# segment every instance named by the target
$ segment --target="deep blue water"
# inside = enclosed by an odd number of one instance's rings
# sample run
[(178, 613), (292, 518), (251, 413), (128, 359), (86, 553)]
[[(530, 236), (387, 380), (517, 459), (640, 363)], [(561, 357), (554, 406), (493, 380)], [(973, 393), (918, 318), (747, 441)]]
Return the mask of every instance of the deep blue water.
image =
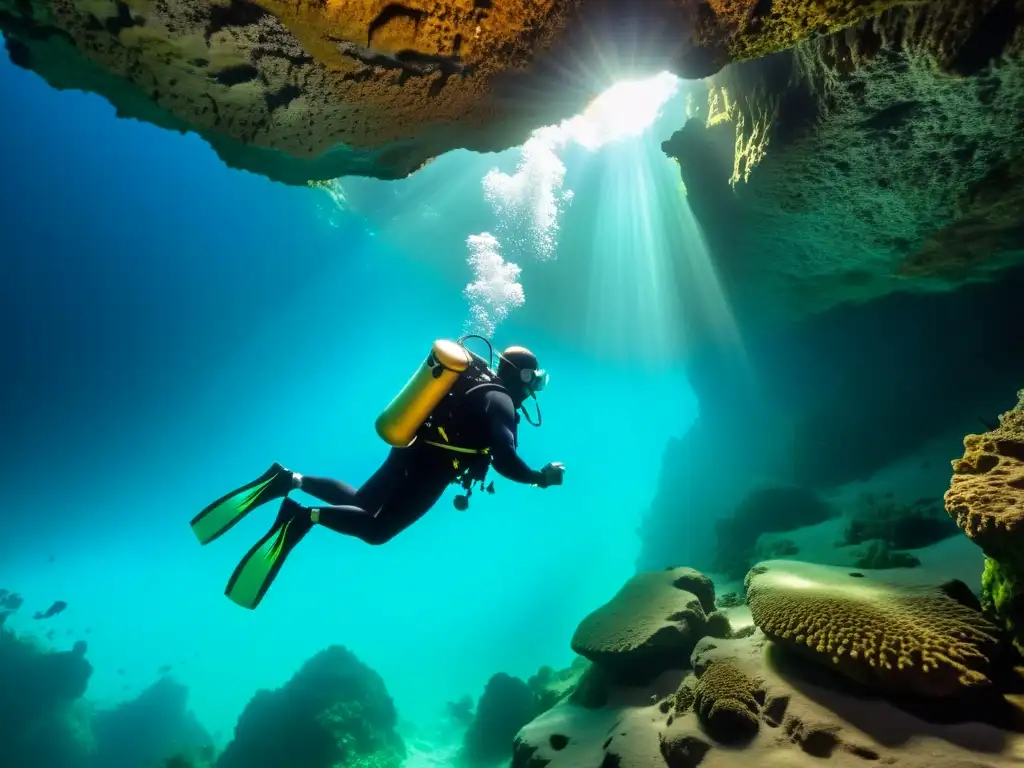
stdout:
[[(684, 432), (696, 411), (673, 344), (678, 328), (659, 288), (666, 241), (658, 221), (641, 221), (645, 200), (630, 192), (639, 158), (657, 155), (657, 136), (594, 155), (578, 150), (565, 156), (578, 248), (561, 248), (555, 261), (522, 263), (526, 302), (497, 327), (496, 344), (527, 344), (553, 376), (542, 398), (545, 426), (521, 431), (522, 454), (535, 467), (555, 459), (568, 465), (565, 487), (543, 491), (498, 480), (498, 492), (457, 513), (447, 495), (429, 516), (382, 548), (317, 530), (301, 543), (259, 610), (248, 613), (221, 594), (233, 565), (269, 524), (274, 510), (265, 507), (207, 549), (197, 546), (187, 522), (207, 502), (279, 461), (303, 473), (334, 475), (358, 485), (387, 453), (372, 423), (437, 338), (458, 336), (468, 317), (466, 252), (447, 247), (480, 230), (460, 212), (480, 203), (479, 177), (493, 165), (514, 169), (518, 150), (483, 158), (460, 152), (435, 164), (429, 179), (440, 197), (446, 179), (472, 178), (438, 205), (435, 236), (413, 249), (375, 216), (337, 210), (321, 190), (289, 187), (225, 167), (200, 139), (116, 118), (110, 105), (94, 95), (56, 91), (0, 56), (0, 139), (4, 160), (0, 214), (0, 325), (4, 350), (0, 367), (0, 479), (6, 492), (0, 505), (0, 585), (22, 593), (31, 611), (65, 599), (70, 608), (50, 623), (58, 648), (85, 638), (95, 670), (87, 697), (104, 705), (132, 696), (155, 680), (162, 664), (191, 688), (194, 712), (223, 742), (255, 688), (280, 685), (308, 657), (330, 643), (343, 643), (382, 675), (405, 720), (429, 721), (448, 699), (479, 694), (487, 678), (498, 670), (527, 677), (543, 664), (566, 664), (575, 624), (631, 575), (638, 546), (636, 528), (654, 493), (666, 441)], [(678, 187), (678, 172), (660, 154), (659, 189)], [(626, 243), (646, 238), (649, 247), (635, 254)], [(588, 213), (620, 206), (621, 217)], [(425, 184), (417, 177), (391, 185)]]

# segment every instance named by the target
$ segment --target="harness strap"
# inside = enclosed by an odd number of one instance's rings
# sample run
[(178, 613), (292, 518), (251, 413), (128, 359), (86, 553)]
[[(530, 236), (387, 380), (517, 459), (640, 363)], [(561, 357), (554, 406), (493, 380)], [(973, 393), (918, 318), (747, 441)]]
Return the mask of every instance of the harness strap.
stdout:
[(490, 453), (489, 449), (473, 449), (450, 445), (450, 444), (436, 442), (427, 440), (422, 440), (424, 444), (459, 453), (468, 454), (485, 455)]

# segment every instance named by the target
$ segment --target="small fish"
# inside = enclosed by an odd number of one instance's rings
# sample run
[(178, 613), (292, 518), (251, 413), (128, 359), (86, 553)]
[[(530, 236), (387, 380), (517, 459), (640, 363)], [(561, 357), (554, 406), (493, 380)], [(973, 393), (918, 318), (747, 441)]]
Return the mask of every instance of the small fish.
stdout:
[(33, 618), (37, 620), (50, 618), (63, 612), (67, 607), (67, 602), (59, 600), (56, 601), (48, 608), (46, 612), (36, 612)]
[(0, 589), (0, 607), (8, 610), (12, 612), (18, 610), (23, 603), (23, 599), (19, 594), (11, 592), (5, 589)]
[(117, 674), (122, 675), (124, 675), (126, 672), (124, 668), (120, 668), (117, 670)]
[(48, 558), (48, 563), (52, 564), (56, 561), (55, 555), (51, 554)]
[(55, 630), (51, 629), (46, 634), (47, 639), (51, 640), (51, 641), (55, 638), (55, 634), (56, 634)]
[(165, 664), (158, 668), (157, 672), (162, 675), (168, 674), (172, 670), (172, 665), (168, 664)]

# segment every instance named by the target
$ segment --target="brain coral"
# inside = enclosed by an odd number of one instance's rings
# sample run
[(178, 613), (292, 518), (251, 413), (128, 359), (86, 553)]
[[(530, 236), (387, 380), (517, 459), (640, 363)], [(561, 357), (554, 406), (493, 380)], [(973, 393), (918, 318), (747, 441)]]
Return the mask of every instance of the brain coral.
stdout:
[(754, 737), (759, 729), (759, 709), (758, 696), (764, 697), (758, 681), (752, 680), (730, 661), (720, 661), (709, 666), (698, 681), (694, 691), (694, 708), (709, 734), (719, 741), (732, 744), (744, 742)]
[(848, 569), (790, 561), (766, 561), (753, 568), (746, 577), (748, 601), (755, 624), (772, 640), (830, 666), (850, 678), (884, 691), (942, 697), (989, 684), (990, 660), (998, 644), (996, 628), (977, 611), (950, 596), (967, 590), (962, 583), (953, 581), (939, 586), (904, 586), (883, 582)]

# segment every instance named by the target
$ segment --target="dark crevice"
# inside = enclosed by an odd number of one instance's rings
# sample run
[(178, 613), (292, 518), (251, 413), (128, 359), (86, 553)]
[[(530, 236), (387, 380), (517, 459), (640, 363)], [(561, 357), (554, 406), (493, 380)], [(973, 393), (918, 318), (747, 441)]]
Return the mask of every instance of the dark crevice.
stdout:
[(264, 58), (268, 57), (280, 59), (286, 61), (294, 66), (303, 66), (311, 63), (314, 60), (309, 55), (304, 53), (294, 54), (288, 54), (279, 50), (256, 49), (251, 51), (249, 57), (252, 62), (257, 62)]
[(920, 102), (914, 101), (905, 101), (895, 103), (877, 113), (873, 116), (863, 121), (862, 126), (869, 130), (883, 131), (898, 127), (914, 116), (920, 108)]
[(46, 41), (54, 37), (62, 39), (70, 46), (76, 47), (77, 43), (71, 35), (63, 30), (52, 26), (41, 26), (30, 18), (23, 18), (0, 10), (0, 28), (9, 48), (11, 41), (16, 36), (35, 41)]
[(266, 11), (253, 3), (242, 0), (233, 0), (226, 6), (213, 4), (210, 8), (210, 15), (205, 32), (205, 38), (208, 43), (213, 34), (227, 27), (242, 27), (255, 24), (268, 15)]
[(758, 0), (750, 12), (750, 18), (753, 20), (759, 20), (771, 14), (773, 4), (773, 0)]
[(293, 84), (287, 84), (276, 92), (267, 92), (263, 95), (268, 109), (272, 114), (277, 108), (286, 107), (293, 101), (299, 97), (302, 93), (301, 89), (297, 86)]
[(449, 76), (455, 74), (468, 74), (468, 69), (457, 56), (440, 56), (405, 50), (392, 54), (381, 53), (348, 41), (337, 42), (338, 52), (356, 59), (369, 66), (403, 70), (410, 75), (425, 75), (438, 72)]
[(995, 446), (997, 452), (1007, 457), (1013, 458), (1019, 461), (1024, 461), (1024, 443), (1016, 440), (1010, 440), (1002, 439), (996, 441)]
[(130, 28), (139, 24), (132, 17), (130, 8), (125, 2), (116, 2), (116, 15), (112, 17), (108, 17), (104, 22), (104, 26), (108, 33), (115, 37), (124, 29)]
[(1014, 0), (1000, 0), (989, 12), (974, 29), (949, 65), (950, 71), (963, 76), (971, 76), (985, 68), (994, 60), (999, 58), (1013, 37), (1019, 24)]
[(431, 82), (428, 91), (429, 98), (435, 98), (439, 96), (447, 84), (449, 78), (449, 74), (443, 74)]
[(380, 29), (396, 18), (410, 18), (416, 27), (426, 15), (425, 11), (410, 8), (399, 3), (392, 3), (383, 8), (377, 16), (370, 24), (368, 28), (367, 45), (372, 46), (374, 35)]
[(229, 87), (252, 81), (259, 77), (259, 70), (250, 64), (238, 64), (240, 65), (231, 66), (217, 72), (212, 75), (216, 82)]

